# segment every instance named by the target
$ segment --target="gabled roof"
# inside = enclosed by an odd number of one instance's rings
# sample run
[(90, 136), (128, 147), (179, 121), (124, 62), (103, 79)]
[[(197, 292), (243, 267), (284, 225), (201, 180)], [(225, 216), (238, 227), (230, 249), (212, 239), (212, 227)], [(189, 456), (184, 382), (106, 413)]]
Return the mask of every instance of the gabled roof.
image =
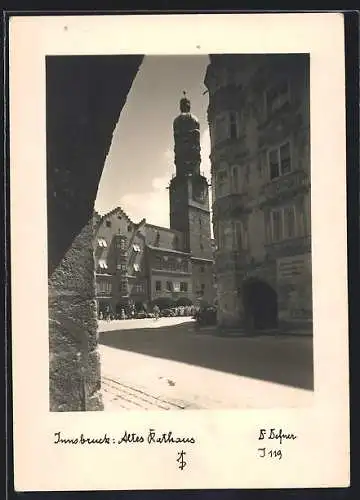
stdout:
[[(146, 223), (146, 219), (144, 218), (138, 223), (134, 223), (131, 219), (122, 208), (118, 206), (109, 212), (100, 217), (100, 219), (96, 222), (95, 227), (95, 233), (97, 232), (104, 220), (113, 215), (116, 214), (120, 215), (125, 218), (127, 222), (132, 224), (136, 227), (140, 227)], [(96, 212), (97, 216), (99, 216), (98, 212), (97, 214)]]

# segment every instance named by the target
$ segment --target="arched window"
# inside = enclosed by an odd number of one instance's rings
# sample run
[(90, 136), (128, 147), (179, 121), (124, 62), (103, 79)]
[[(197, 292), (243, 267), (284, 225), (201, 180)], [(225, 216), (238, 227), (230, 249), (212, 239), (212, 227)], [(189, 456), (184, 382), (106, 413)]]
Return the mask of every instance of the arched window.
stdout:
[(230, 181), (228, 173), (228, 166), (226, 162), (221, 162), (219, 166), (219, 169), (216, 174), (216, 197), (219, 198), (228, 195), (230, 190)]
[(240, 176), (240, 166), (238, 165), (233, 165), (231, 169), (231, 173), (232, 191), (235, 193), (240, 193), (241, 189)]
[(228, 117), (227, 113), (220, 113), (215, 119), (214, 136), (215, 134), (215, 143), (219, 143), (226, 140), (228, 137)]

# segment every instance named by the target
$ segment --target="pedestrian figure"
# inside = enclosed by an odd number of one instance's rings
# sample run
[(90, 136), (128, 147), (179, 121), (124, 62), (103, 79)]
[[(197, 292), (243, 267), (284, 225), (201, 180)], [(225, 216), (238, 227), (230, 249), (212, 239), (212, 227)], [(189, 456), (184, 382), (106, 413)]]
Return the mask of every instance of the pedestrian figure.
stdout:
[(159, 318), (160, 310), (158, 306), (156, 305), (155, 305), (153, 310), (155, 318), (155, 320), (158, 320)]

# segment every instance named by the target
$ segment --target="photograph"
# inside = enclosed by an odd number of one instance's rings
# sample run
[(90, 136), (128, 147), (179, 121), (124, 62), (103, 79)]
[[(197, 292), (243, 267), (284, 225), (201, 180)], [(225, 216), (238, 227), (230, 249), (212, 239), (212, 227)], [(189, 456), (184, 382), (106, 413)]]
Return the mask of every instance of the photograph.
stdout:
[(348, 322), (345, 57), (344, 20), (340, 13), (181, 14), (14, 16), (9, 24), (9, 70), (12, 390), (14, 451), (14, 487), (16, 491), (92, 491), (305, 488), (344, 487), (350, 483), (349, 371)]
[(266, 54), (63, 56), (46, 56), (46, 93), (49, 279), (50, 411), (228, 409), (307, 406), (312, 404), (313, 380), (312, 276), (311, 267), (310, 54)]

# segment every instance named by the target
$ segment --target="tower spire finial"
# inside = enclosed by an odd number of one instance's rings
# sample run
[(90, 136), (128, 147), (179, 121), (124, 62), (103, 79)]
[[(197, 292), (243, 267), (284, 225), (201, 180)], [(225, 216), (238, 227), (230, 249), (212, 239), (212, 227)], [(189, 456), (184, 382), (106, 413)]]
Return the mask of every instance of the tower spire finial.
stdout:
[(186, 113), (190, 112), (191, 104), (189, 99), (188, 98), (185, 90), (183, 90), (183, 96), (180, 101), (180, 110), (182, 113)]

